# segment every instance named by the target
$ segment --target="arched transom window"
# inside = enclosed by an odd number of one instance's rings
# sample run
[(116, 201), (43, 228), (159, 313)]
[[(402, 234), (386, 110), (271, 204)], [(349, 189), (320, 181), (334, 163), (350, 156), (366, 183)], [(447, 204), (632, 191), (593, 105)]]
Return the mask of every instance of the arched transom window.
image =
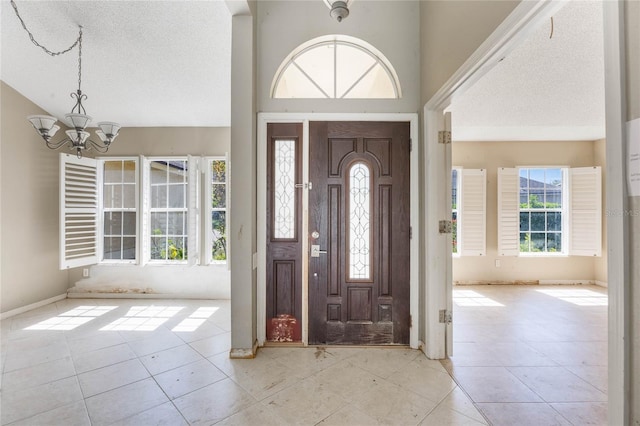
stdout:
[(369, 98), (390, 99), (401, 98), (400, 85), (395, 71), (384, 55), (368, 43), (353, 37), (334, 35), (313, 39), (296, 48), (281, 64), (273, 80), (271, 94), (272, 98), (318, 98), (341, 99)]

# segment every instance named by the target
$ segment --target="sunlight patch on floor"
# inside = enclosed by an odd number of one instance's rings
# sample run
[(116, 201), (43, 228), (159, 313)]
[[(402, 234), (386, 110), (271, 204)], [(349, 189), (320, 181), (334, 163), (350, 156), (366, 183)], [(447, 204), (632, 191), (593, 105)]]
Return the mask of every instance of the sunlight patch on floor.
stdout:
[(214, 313), (218, 310), (218, 307), (199, 307), (195, 312), (185, 319), (172, 329), (173, 332), (193, 332), (205, 322)]
[(173, 306), (132, 306), (126, 315), (120, 318), (99, 330), (104, 331), (154, 331), (161, 325), (167, 321), (179, 312), (185, 307)]
[(101, 316), (110, 311), (117, 308), (117, 306), (79, 306), (71, 310), (28, 327), (24, 330), (54, 330), (67, 331), (72, 330), (81, 325), (85, 324), (98, 317)]
[(607, 295), (590, 290), (582, 289), (541, 289), (537, 291), (570, 303), (581, 306), (608, 306), (608, 299)]

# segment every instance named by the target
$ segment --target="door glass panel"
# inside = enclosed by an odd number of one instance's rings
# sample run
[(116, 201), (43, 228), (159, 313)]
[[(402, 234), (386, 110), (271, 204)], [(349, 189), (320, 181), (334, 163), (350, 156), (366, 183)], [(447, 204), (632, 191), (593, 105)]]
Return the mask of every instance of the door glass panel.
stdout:
[(273, 215), (274, 219), (274, 239), (295, 239), (295, 225), (296, 211), (295, 196), (296, 160), (295, 144), (295, 140), (276, 140), (274, 148), (274, 210)]
[(367, 280), (371, 279), (370, 266), (370, 173), (370, 169), (365, 163), (359, 162), (353, 165), (349, 172), (349, 279), (356, 280)]

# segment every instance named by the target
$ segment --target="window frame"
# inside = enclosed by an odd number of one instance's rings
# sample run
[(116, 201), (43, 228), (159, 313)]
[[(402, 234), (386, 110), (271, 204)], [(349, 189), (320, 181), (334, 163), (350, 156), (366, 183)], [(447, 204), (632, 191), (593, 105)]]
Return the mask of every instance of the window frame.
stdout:
[[(123, 264), (127, 265), (140, 263), (141, 245), (141, 222), (140, 213), (141, 209), (140, 196), (140, 173), (141, 171), (139, 157), (135, 156), (116, 156), (112, 157), (100, 157), (96, 158), (97, 163), (98, 211), (98, 216), (97, 220), (98, 226), (98, 260), (97, 264), (110, 265), (114, 265)], [(104, 215), (107, 210), (104, 205), (104, 189), (105, 185), (104, 174), (104, 165), (108, 162), (116, 162), (133, 161), (135, 165), (135, 187), (134, 192), (136, 220), (136, 246), (134, 259), (105, 259), (104, 254), (104, 240), (105, 236), (104, 231)], [(109, 211), (125, 211), (122, 209), (109, 209)]]
[[(561, 231), (560, 229), (562, 250), (557, 252), (544, 251), (538, 252), (524, 252), (520, 250), (520, 242), (518, 245), (518, 257), (567, 257), (570, 255), (569, 250), (569, 235), (571, 231), (569, 228), (569, 194), (570, 190), (569, 185), (569, 171), (570, 167), (565, 165), (553, 165), (535, 166), (516, 166), (516, 173), (518, 180), (518, 201), (517, 205), (518, 211), (518, 220), (519, 222), (521, 212), (544, 212), (545, 214), (549, 212), (561, 212)], [(523, 169), (527, 170), (538, 169), (560, 169), (562, 176), (562, 206), (558, 209), (550, 209), (546, 208), (534, 209), (529, 208), (523, 209), (520, 202), (520, 173)], [(549, 233), (546, 218), (545, 220), (545, 230), (539, 232), (544, 232), (546, 242), (546, 235)], [(518, 226), (518, 242), (520, 241), (520, 236), (523, 233)], [(531, 229), (527, 233), (532, 234)]]
[[(226, 152), (224, 156), (209, 156), (202, 158), (205, 164), (204, 171), (204, 177), (205, 181), (204, 185), (205, 197), (203, 197), (204, 208), (205, 238), (205, 250), (206, 256), (203, 256), (203, 263), (209, 265), (230, 265), (229, 228), (229, 219), (230, 187), (229, 183), (230, 173), (230, 168), (228, 156)], [(221, 211), (225, 212), (226, 260), (217, 260), (213, 259), (213, 241), (212, 214), (216, 211)], [(215, 185), (225, 185), (225, 208), (213, 208), (212, 204), (213, 174), (211, 166), (214, 161), (225, 161), (225, 183), (216, 182)]]

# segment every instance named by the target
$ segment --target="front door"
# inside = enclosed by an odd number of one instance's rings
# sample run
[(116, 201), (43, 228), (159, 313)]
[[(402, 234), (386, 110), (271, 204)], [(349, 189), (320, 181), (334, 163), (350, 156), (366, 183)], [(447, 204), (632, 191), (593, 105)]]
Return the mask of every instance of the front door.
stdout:
[(410, 292), (410, 124), (401, 122), (311, 122), (309, 128), (309, 179), (313, 186), (309, 193), (309, 272), (308, 283), (309, 305), (309, 344), (408, 344), (410, 324), (409, 296)]

